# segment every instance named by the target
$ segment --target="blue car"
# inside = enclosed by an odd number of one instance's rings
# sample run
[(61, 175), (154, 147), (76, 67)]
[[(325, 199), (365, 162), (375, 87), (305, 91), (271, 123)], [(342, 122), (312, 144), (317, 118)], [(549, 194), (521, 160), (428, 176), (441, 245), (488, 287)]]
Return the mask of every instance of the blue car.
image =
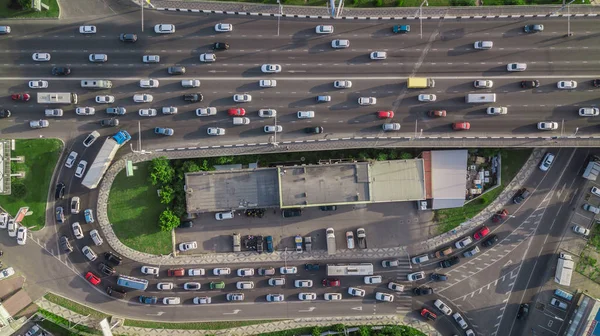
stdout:
[(56, 210), (56, 221), (59, 223), (64, 223), (65, 220), (64, 211), (62, 207), (57, 207)]
[(266, 249), (268, 253), (273, 253), (274, 250), (273, 245), (273, 240), (272, 236), (266, 236), (265, 240), (266, 242)]
[(168, 136), (172, 136), (174, 134), (174, 130), (172, 128), (168, 128), (156, 127), (154, 131), (156, 135), (157, 134), (160, 134)]
[(410, 25), (397, 25), (393, 26), (393, 33), (406, 33), (410, 32)]
[(87, 209), (84, 211), (84, 215), (86, 223), (94, 223), (94, 218), (93, 214), (92, 209)]
[(139, 296), (139, 301), (140, 303), (149, 304), (156, 304), (158, 300), (159, 299), (155, 296)]

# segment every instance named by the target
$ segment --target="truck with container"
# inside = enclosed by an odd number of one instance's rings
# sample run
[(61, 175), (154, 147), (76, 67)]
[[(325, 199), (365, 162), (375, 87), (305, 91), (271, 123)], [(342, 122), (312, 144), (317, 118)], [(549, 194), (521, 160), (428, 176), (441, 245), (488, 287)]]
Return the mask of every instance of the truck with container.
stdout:
[(64, 93), (37, 93), (37, 102), (40, 104), (78, 104), (78, 97), (76, 93), (62, 92)]
[(357, 241), (359, 248), (363, 249), (367, 249), (366, 232), (364, 228), (358, 228), (357, 231)]
[(336, 253), (336, 246), (334, 230), (333, 228), (329, 228), (327, 229), (326, 229), (327, 249), (328, 255), (332, 255)]
[(303, 252), (303, 248), (302, 243), (303, 243), (303, 239), (300, 235), (296, 235), (298, 236), (295, 236), (295, 248), (297, 253), (301, 253)]
[(131, 135), (126, 130), (121, 130), (114, 135), (107, 138), (101, 148), (93, 162), (89, 167), (88, 171), (81, 184), (90, 189), (95, 189), (99, 184), (106, 171), (112, 162), (119, 148), (120, 148), (131, 139)]
[(410, 89), (415, 89), (434, 88), (435, 86), (435, 80), (431, 78), (426, 78), (412, 77), (407, 79), (407, 87)]
[(574, 263), (571, 256), (565, 253), (560, 253), (557, 264), (557, 267), (554, 280), (557, 283), (564, 286), (570, 286), (571, 279), (574, 266)]
[(490, 93), (478, 93), (474, 94), (467, 94), (465, 98), (466, 103), (491, 103), (496, 102), (496, 94)]
[(82, 88), (101, 89), (105, 89), (112, 88), (113, 85), (111, 80), (81, 80), (81, 86)]

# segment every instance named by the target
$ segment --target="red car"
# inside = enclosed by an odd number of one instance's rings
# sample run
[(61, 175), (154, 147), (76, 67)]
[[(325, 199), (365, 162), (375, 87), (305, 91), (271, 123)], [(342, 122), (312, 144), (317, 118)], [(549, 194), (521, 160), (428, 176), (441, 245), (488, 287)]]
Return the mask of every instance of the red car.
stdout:
[(484, 226), (484, 227), (477, 231), (473, 236), (473, 237), (475, 240), (479, 240), (488, 235), (490, 232), (489, 228), (488, 228)]
[(428, 112), (428, 116), (431, 117), (446, 117), (447, 113), (446, 110), (431, 110)]
[(469, 130), (470, 128), (470, 123), (468, 122), (458, 122), (452, 124), (452, 128), (455, 130)]
[(499, 211), (492, 217), (492, 221), (495, 223), (496, 223), (502, 220), (506, 219), (507, 215), (508, 217), (508, 212), (506, 209), (502, 209), (504, 210)]
[(92, 272), (88, 272), (85, 276), (85, 277), (91, 284), (96, 285), (96, 286), (100, 284), (101, 280), (100, 278), (95, 275)]
[(30, 96), (29, 94), (25, 93), (23, 94), (14, 94), (11, 96), (12, 100), (18, 100), (25, 101), (29, 101), (31, 97)]
[(435, 321), (437, 317), (437, 315), (428, 310), (429, 309), (423, 308), (420, 314), (424, 317), (432, 321)]
[(246, 112), (244, 108), (231, 108), (228, 110), (228, 114), (231, 116), (243, 116), (247, 113)]
[(341, 286), (341, 283), (339, 279), (333, 278), (325, 278), (327, 279), (323, 279), (322, 284), (323, 286), (330, 287), (337, 287)]
[(378, 118), (383, 119), (393, 118), (394, 116), (394, 112), (392, 111), (378, 111), (377, 114)]

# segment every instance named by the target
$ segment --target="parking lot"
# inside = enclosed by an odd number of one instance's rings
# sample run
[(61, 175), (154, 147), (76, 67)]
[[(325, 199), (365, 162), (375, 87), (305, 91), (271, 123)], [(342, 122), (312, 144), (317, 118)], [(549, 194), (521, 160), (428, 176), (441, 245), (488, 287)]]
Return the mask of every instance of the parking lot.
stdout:
[(432, 223), (433, 211), (417, 211), (416, 202), (403, 202), (401, 203), (385, 203), (365, 205), (356, 205), (338, 206), (336, 211), (322, 211), (317, 208), (304, 208), (301, 217), (283, 218), (280, 209), (267, 209), (262, 218), (245, 216), (244, 211), (236, 211), (234, 219), (217, 221), (214, 213), (205, 213), (198, 216), (194, 221), (194, 227), (176, 230), (176, 242), (198, 241), (198, 249), (187, 253), (232, 252), (232, 233), (237, 232), (243, 237), (247, 235), (273, 236), (275, 250), (294, 249), (294, 236), (299, 235), (312, 237), (313, 250), (326, 250), (325, 228), (331, 227), (335, 229), (337, 249), (346, 249), (345, 232), (362, 227), (366, 228), (368, 248), (394, 247), (406, 245), (411, 241), (422, 241), (436, 234), (436, 226)]

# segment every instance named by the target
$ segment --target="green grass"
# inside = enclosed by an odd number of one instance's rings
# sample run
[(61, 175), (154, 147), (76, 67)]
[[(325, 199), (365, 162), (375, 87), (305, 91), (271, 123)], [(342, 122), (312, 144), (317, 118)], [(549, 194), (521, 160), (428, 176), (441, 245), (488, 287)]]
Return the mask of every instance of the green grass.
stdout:
[(114, 181), (109, 195), (108, 208), (108, 217), (119, 240), (127, 246), (138, 251), (154, 254), (168, 254), (172, 252), (171, 232), (161, 232), (158, 222), (159, 215), (165, 209), (165, 205), (161, 204), (157, 195), (156, 187), (152, 186), (148, 179), (148, 170), (150, 162), (138, 163), (133, 177), (127, 177), (125, 170), (121, 171)]
[(42, 0), (42, 3), (49, 6), (49, 10), (43, 10), (39, 12), (32, 9), (23, 11), (15, 10), (8, 8), (9, 3), (10, 5), (10, 0), (0, 0), (0, 18), (11, 18), (15, 19), (17, 18), (21, 19), (34, 18), (58, 18), (59, 14), (59, 9), (58, 5), (57, 0)]
[(479, 213), (493, 201), (494, 201), (506, 186), (515, 176), (529, 157), (531, 153), (531, 149), (522, 149), (518, 150), (502, 150), (502, 182), (501, 186), (483, 195), (467, 204), (461, 208), (444, 209), (435, 211), (435, 215), (434, 219), (438, 224), (438, 229), (439, 233), (443, 233), (448, 232)]
[(126, 326), (146, 328), (167, 329), (201, 330), (219, 330), (261, 324), (275, 322), (275, 320), (262, 320), (240, 321), (226, 321), (204, 322), (173, 323), (133, 320), (125, 320), (124, 325)]
[[(54, 328), (58, 330), (62, 329), (62, 333), (60, 335), (74, 336), (75, 335), (102, 335), (102, 332), (82, 325), (76, 325), (64, 318), (42, 309), (38, 309), (38, 313), (42, 316), (48, 321), (53, 322), (57, 327), (59, 326), (63, 328)], [(71, 328), (68, 331), (67, 328)], [(71, 331), (75, 330), (79, 332)]]
[[(25, 171), (25, 179), (16, 178), (12, 178), (12, 195), (0, 195), (0, 205), (14, 216), (20, 207), (28, 206), (33, 214), (24, 218), (22, 224), (33, 230), (38, 230), (44, 227), (45, 223), (45, 212), (49, 188), (53, 172), (57, 162), (62, 146), (62, 142), (55, 139), (33, 139), (29, 140), (16, 140), (16, 150), (12, 152), (12, 157), (24, 156), (25, 163), (11, 163), (12, 172)], [(53, 194), (53, 189), (49, 191)]]
[(105, 314), (78, 303), (57, 295), (49, 293), (43, 297), (47, 300), (77, 313), (85, 316), (89, 315), (92, 317), (100, 319), (106, 318), (110, 318), (110, 315)]

